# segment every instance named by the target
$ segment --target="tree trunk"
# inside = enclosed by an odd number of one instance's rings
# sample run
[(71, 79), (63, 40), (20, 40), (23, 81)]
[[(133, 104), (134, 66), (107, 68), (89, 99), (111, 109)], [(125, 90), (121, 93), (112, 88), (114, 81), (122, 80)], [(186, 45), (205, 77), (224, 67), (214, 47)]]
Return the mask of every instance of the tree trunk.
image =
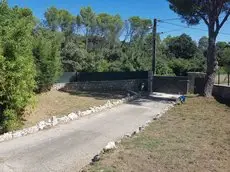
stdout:
[(218, 63), (216, 55), (216, 35), (214, 31), (209, 31), (209, 43), (207, 57), (207, 69), (205, 81), (204, 96), (207, 97), (211, 97), (212, 95), (212, 93), (213, 87), (215, 83), (215, 79), (218, 68)]
[(85, 48), (88, 53), (88, 31), (89, 33), (88, 28), (86, 28), (85, 41)]

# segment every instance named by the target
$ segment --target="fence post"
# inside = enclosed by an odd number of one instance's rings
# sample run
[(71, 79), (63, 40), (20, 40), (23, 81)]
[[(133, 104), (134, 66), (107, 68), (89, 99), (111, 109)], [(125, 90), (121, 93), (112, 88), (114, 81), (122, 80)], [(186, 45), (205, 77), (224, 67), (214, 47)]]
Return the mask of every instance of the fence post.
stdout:
[(153, 71), (148, 71), (148, 90), (149, 94), (152, 94), (153, 90), (153, 85), (152, 87), (153, 81)]
[(228, 72), (228, 86), (230, 86), (230, 72)]
[(220, 85), (220, 72), (218, 70), (218, 85)]

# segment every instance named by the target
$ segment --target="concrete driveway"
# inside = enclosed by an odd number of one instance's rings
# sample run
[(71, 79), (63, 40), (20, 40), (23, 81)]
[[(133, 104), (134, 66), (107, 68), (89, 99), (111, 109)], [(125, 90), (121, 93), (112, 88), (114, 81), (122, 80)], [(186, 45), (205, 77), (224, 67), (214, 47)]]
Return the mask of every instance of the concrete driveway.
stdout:
[(170, 106), (170, 102), (161, 102), (144, 99), (140, 99), (128, 104), (124, 104), (106, 111), (86, 117), (79, 119), (81, 120), (73, 121), (68, 124), (58, 126), (52, 129), (46, 130), (30, 135), (6, 142), (0, 143), (0, 172), (63, 172), (76, 172), (89, 163), (93, 156), (97, 154), (111, 141), (116, 141), (126, 134), (131, 132), (137, 129), (155, 116), (157, 114), (164, 111), (166, 107)]

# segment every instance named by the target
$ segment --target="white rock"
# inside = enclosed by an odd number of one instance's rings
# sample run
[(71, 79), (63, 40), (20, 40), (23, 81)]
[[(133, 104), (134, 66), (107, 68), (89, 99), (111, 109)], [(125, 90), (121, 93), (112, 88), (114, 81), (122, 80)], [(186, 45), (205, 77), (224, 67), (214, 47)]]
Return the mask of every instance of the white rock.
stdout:
[(142, 127), (139, 127), (139, 131), (143, 131), (144, 130), (144, 126), (140, 126)]
[(118, 140), (118, 142), (117, 140), (115, 144), (120, 144), (122, 140)]
[(138, 134), (140, 131), (138, 128), (135, 132), (134, 130), (134, 134)]
[(29, 134), (31, 134), (39, 131), (39, 130), (38, 126), (34, 126), (29, 128), (24, 129), (25, 132)]
[(4, 135), (0, 135), (0, 142), (3, 142), (4, 140)]
[(39, 129), (39, 130), (43, 130), (46, 126), (46, 122), (44, 121), (40, 121), (37, 125)]
[(115, 142), (109, 142), (105, 148), (103, 149), (106, 151), (113, 149), (117, 149), (116, 148)]
[(117, 101), (112, 102), (113, 105), (116, 106), (117, 105)]
[(12, 132), (8, 132), (10, 133), (6, 133), (0, 137), (0, 141), (2, 142), (3, 141), (11, 140), (13, 137)]
[(95, 113), (96, 111), (96, 107), (94, 106), (95, 107), (90, 107), (89, 110), (91, 110), (92, 113)]
[(113, 107), (113, 105), (109, 99), (106, 104), (106, 107), (109, 108)]
[(105, 110), (107, 107), (107, 105), (104, 105), (100, 107), (101, 111)]
[(78, 119), (78, 115), (75, 113), (70, 113), (68, 116), (68, 118), (72, 119), (70, 120), (74, 120)]
[(27, 134), (22, 130), (20, 130), (15, 132), (12, 134), (13, 139), (14, 138), (18, 138), (23, 136)]
[(58, 123), (57, 117), (55, 116), (53, 116), (51, 120), (52, 122), (52, 126), (56, 126)]
[(71, 120), (66, 116), (59, 118), (57, 118), (58, 122), (63, 123), (65, 123)]
[(99, 107), (95, 107), (95, 111), (98, 112), (102, 111), (101, 110), (101, 108)]
[(81, 116), (86, 116), (91, 114), (93, 112), (90, 110), (85, 110), (87, 111), (83, 111)]
[(128, 138), (132, 136), (132, 135), (128, 133), (129, 134), (125, 134), (125, 137), (129, 137)]
[(82, 112), (80, 111), (78, 111), (77, 114), (78, 116), (82, 116)]
[[(48, 128), (53, 126), (52, 123), (53, 122), (46, 122), (45, 125), (46, 125), (45, 128)], [(51, 120), (50, 119), (50, 121), (51, 121)]]
[(149, 120), (145, 123), (148, 124), (149, 124), (153, 121)]

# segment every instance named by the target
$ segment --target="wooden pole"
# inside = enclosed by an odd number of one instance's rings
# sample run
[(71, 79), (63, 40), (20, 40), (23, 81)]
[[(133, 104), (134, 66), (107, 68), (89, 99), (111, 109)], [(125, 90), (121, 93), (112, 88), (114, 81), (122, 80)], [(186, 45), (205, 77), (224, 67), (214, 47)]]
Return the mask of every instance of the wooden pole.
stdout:
[(152, 67), (153, 75), (157, 74), (156, 73), (156, 44), (157, 30), (157, 19), (154, 19), (153, 22), (153, 28), (152, 35), (153, 33), (152, 48)]

